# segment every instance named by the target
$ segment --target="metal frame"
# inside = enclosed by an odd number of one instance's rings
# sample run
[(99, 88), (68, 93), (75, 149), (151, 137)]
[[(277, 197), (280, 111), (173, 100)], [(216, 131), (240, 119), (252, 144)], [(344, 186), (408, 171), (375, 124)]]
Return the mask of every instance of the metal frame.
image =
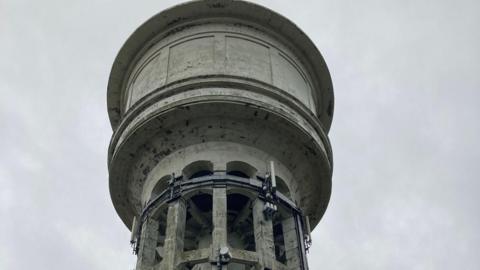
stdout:
[[(226, 172), (220, 172), (216, 171), (210, 175), (186, 180), (183, 180), (183, 176), (177, 177), (173, 175), (168, 188), (147, 203), (143, 209), (138, 222), (132, 229), (136, 228), (136, 232), (132, 232), (132, 245), (134, 249), (134, 253), (137, 254), (140, 241), (141, 241), (141, 234), (142, 226), (151, 212), (155, 210), (158, 206), (174, 201), (180, 198), (184, 195), (202, 188), (210, 187), (213, 188), (218, 186), (243, 188), (251, 191), (257, 193), (259, 198), (266, 202), (271, 202), (272, 198), (267, 198), (264, 186), (267, 179), (262, 177), (257, 176), (257, 179), (251, 178), (245, 178), (226, 174)], [(305, 217), (300, 209), (287, 197), (276, 190), (275, 195), (274, 202), (285, 207), (291, 211), (296, 223), (297, 237), (302, 267), (301, 270), (308, 270), (306, 254), (308, 245), (305, 238), (305, 225), (304, 221)]]

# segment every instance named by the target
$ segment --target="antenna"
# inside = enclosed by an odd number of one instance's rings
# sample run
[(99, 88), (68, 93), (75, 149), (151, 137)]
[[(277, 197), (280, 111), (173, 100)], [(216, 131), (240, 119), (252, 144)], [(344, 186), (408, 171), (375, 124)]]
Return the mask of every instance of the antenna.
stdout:
[(133, 218), (131, 236), (130, 243), (133, 249), (134, 254), (136, 254), (138, 241), (138, 225), (137, 218), (135, 215)]
[(276, 191), (276, 180), (275, 171), (274, 162), (272, 161), (270, 161), (270, 174), (272, 189), (272, 191), (275, 195)]
[(310, 247), (312, 243), (311, 232), (311, 230), (309, 216), (305, 216), (306, 229), (305, 238), (307, 252)]

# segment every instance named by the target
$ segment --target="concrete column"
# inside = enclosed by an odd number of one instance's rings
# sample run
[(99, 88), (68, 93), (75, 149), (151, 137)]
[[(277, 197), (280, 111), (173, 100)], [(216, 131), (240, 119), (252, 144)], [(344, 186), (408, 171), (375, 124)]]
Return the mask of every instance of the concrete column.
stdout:
[(253, 204), (253, 220), (255, 241), (256, 251), (259, 257), (259, 263), (262, 270), (266, 268), (273, 270), (275, 265), (275, 250), (273, 234), (273, 229), (272, 220), (265, 218), (263, 211), (265, 202), (257, 198)]
[(158, 228), (159, 230), (159, 223), (151, 217), (147, 217), (147, 219), (143, 222), (142, 227), (141, 236), (139, 245), (139, 249), (137, 257), (137, 261), (136, 270), (148, 270), (152, 269), (155, 263), (155, 255), (156, 250), (157, 242), (159, 235)]
[(284, 239), (286, 258), (286, 262), (288, 269), (292, 270), (296, 270), (301, 268), (300, 247), (300, 243), (298, 243), (296, 224), (295, 220), (293, 216), (292, 216), (282, 221), (282, 226)]
[(182, 199), (178, 199), (170, 204), (168, 209), (166, 231), (164, 247), (164, 257), (162, 263), (162, 270), (176, 270), (183, 251), (184, 245), (184, 239), (186, 219), (186, 202)]
[[(214, 187), (213, 190), (212, 223), (213, 224), (212, 241), (212, 260), (217, 260), (218, 252), (221, 247), (227, 246), (227, 204), (226, 187)], [(218, 270), (217, 266), (213, 265), (212, 268), (214, 270)], [(226, 270), (228, 266), (223, 266), (222, 270)]]

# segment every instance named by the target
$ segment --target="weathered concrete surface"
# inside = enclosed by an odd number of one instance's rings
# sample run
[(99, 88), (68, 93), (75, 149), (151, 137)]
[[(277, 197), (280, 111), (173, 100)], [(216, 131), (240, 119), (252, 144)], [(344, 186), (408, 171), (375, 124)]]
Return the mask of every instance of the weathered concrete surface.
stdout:
[(140, 244), (138, 254), (137, 264), (136, 269), (139, 270), (151, 270), (155, 264), (155, 255), (159, 233), (158, 234), (159, 225), (157, 221), (149, 217), (143, 224)]
[[(278, 191), (309, 216), (313, 227), (317, 224), (326, 210), (331, 193), (332, 155), (328, 134), (333, 115), (333, 90), (329, 73), (321, 55), (309, 38), (289, 20), (267, 9), (248, 2), (227, 0), (210, 0), (189, 2), (159, 13), (136, 30), (121, 49), (113, 65), (108, 86), (108, 107), (110, 120), (114, 131), (109, 149), (110, 192), (114, 206), (124, 223), (130, 227), (134, 216), (140, 216), (147, 204), (168, 188), (172, 173), (183, 180), (215, 172), (224, 172), (258, 181), (267, 173), (270, 160), (275, 164)], [(282, 210), (283, 244), (275, 244), (279, 241), (274, 235), (272, 220), (264, 217), (264, 195), (239, 187), (215, 186), (201, 188), (169, 201), (168, 211), (151, 216), (143, 223), (137, 269), (218, 269), (214, 264), (220, 247), (232, 247), (231, 263), (223, 268), (232, 270), (259, 269), (299, 269), (302, 263), (297, 228), (291, 212)], [(228, 229), (228, 222), (252, 226), (252, 232), (244, 232), (248, 237)], [(236, 192), (247, 198), (242, 206), (233, 202), (227, 207), (227, 197)], [(286, 258), (276, 258), (275, 247), (284, 249)]]
[[(213, 221), (212, 244), (212, 252), (211, 261), (214, 262), (217, 260), (217, 256), (219, 256), (219, 252), (220, 248), (227, 246), (227, 202), (226, 187), (218, 187), (213, 189)], [(217, 266), (213, 265), (211, 270), (217, 270)]]
[(166, 235), (164, 247), (164, 257), (161, 264), (161, 270), (173, 270), (177, 269), (177, 265), (181, 262), (184, 245), (185, 224), (186, 216), (186, 207), (184, 199), (180, 199), (172, 203), (171, 203), (168, 209), (167, 220)]
[(282, 221), (282, 226), (285, 246), (286, 260), (288, 269), (293, 270), (300, 269), (300, 256), (299, 245), (297, 237), (297, 231), (295, 221), (293, 217), (289, 217)]
[[(110, 174), (110, 188), (115, 207), (126, 224), (130, 226), (132, 217), (140, 212), (145, 190), (161, 177), (150, 171), (168, 159), (171, 167), (182, 168), (188, 164), (181, 158), (174, 159), (172, 155), (190, 147), (206, 148), (201, 145), (219, 142), (238, 143), (237, 149), (255, 148), (278, 161), (285, 169), (285, 181), (300, 207), (304, 208), (315, 226), (326, 208), (330, 196), (332, 157), (327, 133), (331, 122), (333, 110), (333, 97), (330, 79), (325, 63), (313, 44), (296, 26), (283, 17), (265, 8), (241, 1), (197, 1), (175, 7), (159, 14), (140, 27), (123, 46), (113, 66), (108, 88), (109, 113), (114, 132), (109, 152)], [(256, 169), (261, 170), (262, 163), (254, 163)], [(205, 159), (212, 159), (218, 154), (210, 154)]]
[[(249, 56), (249, 49), (253, 48), (252, 52), (257, 56), (266, 55), (264, 48), (268, 49), (273, 48), (281, 50), (285, 61), (300, 60), (287, 64), (273, 62), (273, 66), (280, 66), (278, 74), (287, 73), (294, 71), (290, 65), (299, 70), (306, 68), (307, 80), (311, 80), (315, 96), (322, 101), (317, 100), (317, 113), (322, 119), (323, 125), (328, 129), (331, 122), (333, 107), (333, 90), (330, 77), (325, 62), (313, 43), (302, 31), (286, 18), (270, 10), (252, 3), (240, 1), (219, 1), (199, 1), (186, 3), (164, 11), (153, 17), (136, 30), (121, 49), (113, 66), (109, 83), (108, 103), (110, 119), (113, 127), (117, 126), (124, 112), (126, 102), (125, 97), (127, 84), (124, 80), (129, 77), (133, 69), (132, 64), (143, 56), (150, 55), (147, 51), (153, 52), (167, 44), (179, 39), (185, 33), (191, 33), (201, 28), (196, 28), (199, 24), (207, 25), (220, 22), (226, 26), (220, 26), (222, 31), (232, 30), (232, 34), (228, 33), (229, 37), (225, 38), (216, 36), (211, 30), (204, 35), (205, 39), (200, 42), (182, 43), (183, 49), (196, 43), (200, 49), (204, 48), (199, 55), (200, 62), (182, 60), (175, 62), (167, 60), (167, 52), (159, 51), (150, 58), (151, 64), (145, 70), (145, 75), (155, 73), (156, 83), (139, 79), (138, 86), (142, 89), (148, 89), (174, 79), (168, 79), (167, 70), (172, 62), (189, 68), (188, 73), (200, 73), (205, 72), (210, 68), (216, 69), (227, 66), (226, 73), (240, 71), (248, 77), (264, 78), (268, 81), (268, 75), (273, 73), (267, 64), (270, 60), (261, 57), (256, 63), (252, 63), (253, 58)], [(277, 76), (278, 84), (283, 85), (284, 90), (296, 88), (295, 83), (303, 81), (294, 74), (291, 82), (281, 82), (283, 76)], [(233, 42), (229, 47), (223, 46), (223, 42), (228, 43), (228, 38), (235, 39), (237, 34), (244, 35), (240, 42)], [(223, 58), (229, 48), (234, 53), (229, 56), (231, 60), (240, 60), (234, 63)], [(173, 78), (184, 71), (175, 67), (172, 74)], [(209, 42), (213, 44), (215, 50), (210, 51), (206, 48), (210, 46)], [(242, 55), (242, 48), (248, 51)], [(206, 41), (209, 36), (211, 41)]]
[(253, 208), (253, 216), (254, 230), (256, 242), (256, 251), (259, 257), (260, 269), (274, 269), (275, 263), (275, 249), (273, 235), (273, 229), (272, 220), (265, 218), (263, 211), (265, 202), (258, 199), (254, 201)]

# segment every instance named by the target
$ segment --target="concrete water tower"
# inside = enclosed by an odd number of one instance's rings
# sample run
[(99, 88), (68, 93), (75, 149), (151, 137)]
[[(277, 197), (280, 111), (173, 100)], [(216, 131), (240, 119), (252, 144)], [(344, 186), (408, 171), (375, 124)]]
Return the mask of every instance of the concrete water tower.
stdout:
[(139, 27), (124, 44), (114, 62), (108, 84), (108, 111), (113, 130), (109, 153), (110, 193), (116, 211), (127, 227), (132, 230), (132, 244), (138, 257), (136, 269), (226, 269), (233, 270), (262, 269), (308, 269), (305, 253), (310, 243), (310, 229), (316, 226), (327, 208), (331, 191), (332, 157), (328, 134), (333, 114), (333, 93), (331, 79), (325, 62), (313, 43), (297, 26), (284, 17), (266, 8), (249, 2), (211, 0), (189, 2), (161, 12)]

